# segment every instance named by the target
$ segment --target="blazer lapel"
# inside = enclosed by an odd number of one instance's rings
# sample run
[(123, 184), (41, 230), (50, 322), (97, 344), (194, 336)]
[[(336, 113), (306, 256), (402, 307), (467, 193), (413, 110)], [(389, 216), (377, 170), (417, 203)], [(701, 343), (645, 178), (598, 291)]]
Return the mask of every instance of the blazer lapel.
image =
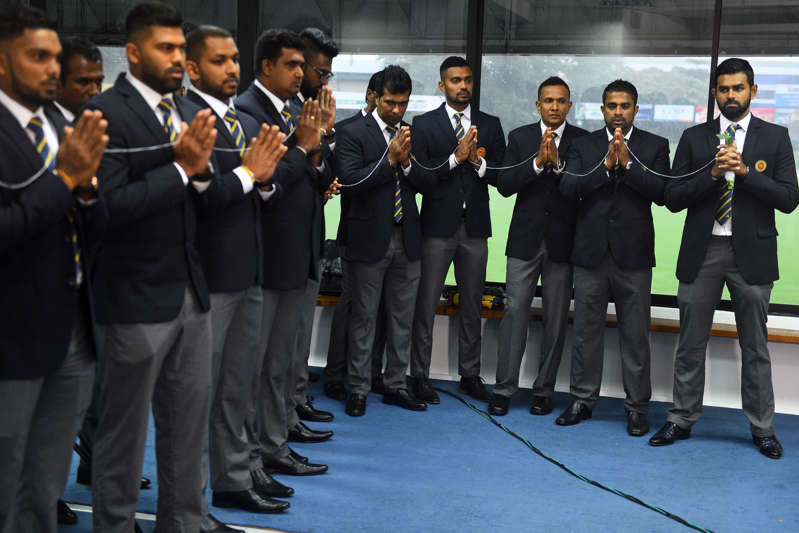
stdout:
[(438, 108), (437, 119), (439, 122), (439, 128), (446, 137), (448, 141), (454, 148), (457, 147), (458, 143), (451, 120), (446, 111), (445, 104), (440, 104), (442, 105)]
[(153, 111), (147, 104), (145, 100), (126, 78), (123, 72), (117, 79), (115, 84), (118, 90), (125, 98), (126, 103), (131, 109), (135, 115), (138, 115), (152, 135), (165, 141), (168, 140), (164, 127), (157, 119)]
[(760, 128), (762, 124), (762, 120), (754, 116), (752, 116), (750, 120), (749, 128), (747, 132), (742, 156), (744, 161), (749, 161), (754, 159), (753, 153), (754, 153), (758, 138), (757, 132)]
[(186, 99), (196, 104), (203, 109), (210, 109), (216, 119), (216, 128), (226, 143), (231, 147), (235, 147), (235, 143), (225, 121), (215, 113), (208, 103), (199, 95), (191, 90), (187, 90)]
[[(7, 136), (17, 148), (17, 152), (30, 164), (30, 168), (34, 171), (38, 170), (42, 165), (43, 161), (40, 155), (36, 150), (32, 142), (15, 117), (0, 103), (0, 127), (5, 131)], [(21, 176), (22, 179), (28, 176)]]

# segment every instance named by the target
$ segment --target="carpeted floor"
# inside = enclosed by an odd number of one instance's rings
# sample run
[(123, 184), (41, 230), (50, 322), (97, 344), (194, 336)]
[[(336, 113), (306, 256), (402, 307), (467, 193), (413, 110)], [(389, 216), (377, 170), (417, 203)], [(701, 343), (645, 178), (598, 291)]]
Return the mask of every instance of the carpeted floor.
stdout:
[[(297, 532), (595, 532), (690, 531), (687, 527), (660, 514), (580, 480), (530, 451), (527, 447), (455, 399), (441, 394), (442, 403), (421, 414), (382, 404), (380, 395), (369, 395), (366, 416), (353, 419), (344, 413), (343, 404), (325, 397), (318, 382), (308, 391), (316, 397), (315, 406), (336, 413), (333, 423), (309, 425), (336, 431), (331, 441), (315, 444), (291, 444), (300, 453), (331, 467), (323, 476), (299, 477), (281, 476), (277, 479), (295, 488), (290, 510), (281, 515), (258, 515), (211, 508), (216, 517), (226, 522)], [(603, 397), (590, 420), (573, 427), (558, 427), (553, 422), (569, 401), (566, 394), (557, 394), (554, 413), (538, 418), (528, 413), (529, 388), (515, 395), (509, 415), (497, 419), (552, 457), (582, 475), (671, 512), (700, 527), (719, 532), (799, 531), (799, 416), (776, 415), (775, 426), (786, 453), (778, 462), (762, 456), (751, 442), (748, 423), (740, 410), (707, 407), (689, 440), (657, 449), (647, 445), (647, 439), (627, 436), (622, 400)], [(75, 460), (64, 500), (90, 505), (90, 489), (74, 484)], [(141, 492), (139, 510), (152, 513), (156, 507), (157, 488)], [(667, 404), (655, 403), (649, 416), (653, 432), (664, 422)], [(156, 480), (151, 434), (143, 474)], [(80, 525), (61, 528), (64, 533), (89, 531), (90, 518), (82, 513)], [(457, 382), (436, 382), (438, 387), (457, 392)]]

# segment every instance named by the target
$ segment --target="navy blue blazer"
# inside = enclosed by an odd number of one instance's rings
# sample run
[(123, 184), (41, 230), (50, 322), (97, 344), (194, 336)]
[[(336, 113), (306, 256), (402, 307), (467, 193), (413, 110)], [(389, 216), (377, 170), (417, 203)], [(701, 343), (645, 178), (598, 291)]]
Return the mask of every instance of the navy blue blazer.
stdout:
[[(550, 169), (544, 169), (541, 174), (536, 174), (533, 167), (535, 161), (531, 160), (523, 165), (499, 172), (497, 187), (500, 193), (506, 197), (517, 194), (510, 226), (506, 248), (506, 256), (526, 260), (532, 259), (539, 250), (541, 242), (545, 239), (548, 256), (554, 261), (564, 263), (569, 261), (573, 245), (578, 202), (561, 194), (558, 187), (560, 176)], [(509, 144), (501, 166), (506, 167), (522, 162), (539, 150), (541, 139), (540, 121), (514, 129), (509, 135)], [(559, 163), (565, 161), (571, 144), (575, 139), (587, 135), (587, 131), (567, 123), (558, 146)]]
[[(434, 187), (422, 196), (421, 223), (422, 235), (430, 237), (450, 237), (454, 235), (461, 220), (465, 215), (466, 232), (473, 237), (487, 238), (491, 236), (488, 184), (497, 186), (497, 170), (487, 170), (483, 178), (478, 177), (477, 170), (467, 161), (450, 170), (448, 163), (444, 164), (457, 148), (458, 141), (443, 102), (438, 108), (413, 118), (412, 147), (414, 156), (429, 169), (443, 164), (435, 173), (437, 180)], [(505, 137), (498, 118), (479, 111), (472, 111), (472, 125), (478, 128), (478, 147), (485, 150), (484, 158), (490, 168), (500, 166), (505, 150)]]
[[(76, 316), (80, 312), (88, 312), (75, 284), (75, 268), (72, 241), (73, 228), (68, 219), (79, 211), (101, 209), (100, 201), (90, 208), (77, 206), (72, 193), (57, 175), (46, 171), (40, 178), (22, 189), (10, 189), (0, 186), (0, 291), (3, 301), (0, 311), (0, 379), (30, 379), (48, 376), (60, 367), (67, 353)], [(35, 174), (42, 166), (42, 159), (25, 131), (16, 119), (4, 106), (0, 104), (0, 182), (20, 183)], [(45, 114), (61, 139), (66, 120), (54, 106), (46, 105)], [(84, 255), (83, 269), (85, 273), (88, 265)], [(79, 232), (81, 249), (84, 244)]]
[[(732, 202), (732, 239), (736, 264), (744, 279), (751, 284), (765, 284), (778, 280), (777, 235), (774, 214), (775, 209), (787, 213), (793, 212), (799, 202), (799, 191), (792, 145), (786, 128), (766, 122), (753, 116), (747, 132), (742, 157), (750, 171), (744, 176), (735, 178)], [(726, 181), (712, 179), (710, 167), (697, 175), (673, 181), (665, 189), (665, 204), (672, 212), (687, 211), (677, 265), (676, 274), (680, 281), (690, 283), (695, 280), (704, 260), (711, 237), (716, 208)], [(698, 169), (713, 159), (717, 151), (720, 122), (717, 118), (710, 123), (699, 124), (684, 131), (677, 148), (672, 170), (676, 177)]]
[[(334, 158), (336, 175), (341, 183), (354, 186), (343, 189), (343, 195), (349, 196), (346, 216), (347, 240), (345, 259), (375, 264), (384, 257), (389, 245), (394, 225), (395, 169), (388, 163), (386, 139), (371, 114), (359, 121), (355, 121), (338, 133)], [(430, 189), (435, 182), (435, 176), (412, 162), (408, 176), (399, 170), (403, 211), (402, 227), (405, 251), (410, 262), (419, 259), (421, 251), (421, 234), (419, 216), (415, 199), (416, 193)], [(371, 178), (361, 181), (373, 171)]]
[[(318, 172), (303, 151), (296, 146), (296, 138), (292, 135), (286, 142), (288, 150), (278, 164), (272, 182), (276, 185), (277, 191), (270, 201), (261, 206), (261, 214), (263, 249), (263, 276), (262, 287), (271, 290), (288, 290), (303, 286), (309, 277), (319, 279), (318, 264), (321, 253), (322, 225), (322, 193), (333, 180), (330, 165), (326, 166), (323, 173)], [(236, 108), (250, 115), (261, 124), (278, 125), (283, 133), (289, 134), (288, 128), (279, 112), (269, 98), (253, 82), (235, 101)]]
[[(171, 147), (151, 151), (121, 154), (105, 153), (97, 174), (99, 185), (107, 206), (109, 220), (108, 227), (100, 243), (93, 279), (97, 321), (101, 323), (153, 323), (174, 320), (183, 306), (185, 290), (190, 287), (197, 299), (200, 308), (207, 311), (209, 307), (208, 291), (197, 247), (197, 192), (191, 184), (185, 185), (174, 163), (174, 153)], [(108, 123), (109, 147), (142, 147), (169, 143), (166, 132), (154, 113), (123, 73), (117, 79), (114, 86), (90, 100), (85, 108), (101, 110)], [(185, 98), (175, 94), (174, 102), (183, 122), (190, 123), (200, 108)], [(215, 170), (209, 193), (220, 178)], [(214, 169), (218, 166), (214, 155), (210, 161)]]
[[(254, 188), (245, 195), (239, 177), (232, 171), (241, 165), (241, 156), (235, 152), (216, 150), (215, 154), (221, 177), (216, 184), (218, 193), (211, 189), (198, 196), (198, 233), (197, 246), (210, 292), (237, 292), (256, 284), (260, 286), (262, 279), (262, 263), (260, 208), (262, 201)], [(216, 115), (217, 140), (215, 146), (224, 149), (236, 149), (235, 142), (224, 120)], [(256, 120), (242, 111), (237, 110), (238, 120), (248, 141), (258, 135), (260, 126)], [(210, 108), (206, 101), (194, 91), (188, 90), (187, 98), (202, 108)]]
[(572, 141), (566, 160), (566, 168), (560, 180), (559, 190), (566, 198), (579, 199), (575, 239), (570, 261), (575, 265), (588, 268), (599, 265), (608, 252), (621, 268), (638, 269), (655, 266), (654, 242), (654, 226), (651, 211), (651, 203), (663, 205), (663, 190), (667, 179), (654, 175), (649, 169), (665, 175), (669, 173), (669, 149), (668, 140), (635, 127), (628, 142), (629, 149), (644, 163), (645, 168), (634, 159), (630, 170), (607, 171), (603, 163), (587, 176), (579, 177), (568, 174), (585, 174), (603, 160), (608, 150), (607, 129), (603, 128)]

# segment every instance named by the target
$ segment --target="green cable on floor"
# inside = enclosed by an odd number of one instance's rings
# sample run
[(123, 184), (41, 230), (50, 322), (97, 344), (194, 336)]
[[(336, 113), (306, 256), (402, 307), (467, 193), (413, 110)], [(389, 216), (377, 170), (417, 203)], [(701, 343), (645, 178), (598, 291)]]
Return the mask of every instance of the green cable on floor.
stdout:
[(531, 450), (541, 457), (554, 464), (578, 479), (604, 490), (610, 492), (662, 515), (692, 529), (705, 533), (713, 533), (713, 531), (694, 524), (657, 506), (647, 503), (634, 496), (605, 485), (582, 475), (574, 471), (566, 465), (544, 453), (524, 437), (519, 435), (499, 422), (487, 412), (480, 409), (459, 395), (449, 391), (436, 387), (435, 389), (440, 392), (450, 396), (456, 399), (510, 435), (522, 442)]

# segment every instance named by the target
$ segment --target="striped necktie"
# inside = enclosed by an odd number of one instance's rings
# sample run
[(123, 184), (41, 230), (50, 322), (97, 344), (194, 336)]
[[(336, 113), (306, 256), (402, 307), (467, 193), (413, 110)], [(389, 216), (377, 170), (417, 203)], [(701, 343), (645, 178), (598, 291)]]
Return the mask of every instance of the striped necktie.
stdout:
[[(394, 222), (398, 223), (403, 219), (403, 214), (401, 188), (399, 173), (399, 169), (395, 167), (394, 172), (395, 179), (394, 200), (394, 211), (393, 216)], [(388, 143), (390, 144), (397, 134), (398, 128), (394, 126), (386, 125), (385, 129), (390, 135)]]
[(236, 146), (239, 150), (239, 154), (243, 156), (246, 146), (244, 135), (235, 110), (229, 107), (224, 116), (224, 120), (229, 123), (232, 136)]
[[(719, 199), (715, 215), (716, 221), (722, 226), (731, 218), (732, 210), (732, 200), (733, 190), (730, 188), (725, 186)], [(739, 129), (743, 129), (738, 124), (730, 124), (725, 131), (725, 133), (735, 139), (735, 132)]]
[(460, 112), (456, 112), (454, 115), (455, 123), (455, 134), (458, 141), (459, 141), (465, 136), (465, 132), (463, 127), (462, 120), (464, 113)]
[(172, 118), (172, 105), (168, 98), (163, 98), (157, 105), (158, 110), (162, 112), (164, 129), (168, 137), (170, 142), (174, 142), (177, 134)]
[[(34, 141), (37, 151), (50, 172), (54, 171), (56, 167), (55, 162), (55, 155), (52, 150), (46, 139), (43, 127), (43, 123), (40, 117), (34, 116), (29, 122), (27, 127), (34, 135)], [(73, 216), (69, 215), (69, 220), (71, 228), (71, 241), (74, 259), (74, 278), (76, 285), (80, 285), (82, 281), (81, 252), (78, 244), (77, 233)]]
[(281, 114), (289, 130), (289, 133), (293, 132), (295, 128), (295, 124), (293, 114), (291, 113), (289, 104), (286, 104), (281, 112)]

